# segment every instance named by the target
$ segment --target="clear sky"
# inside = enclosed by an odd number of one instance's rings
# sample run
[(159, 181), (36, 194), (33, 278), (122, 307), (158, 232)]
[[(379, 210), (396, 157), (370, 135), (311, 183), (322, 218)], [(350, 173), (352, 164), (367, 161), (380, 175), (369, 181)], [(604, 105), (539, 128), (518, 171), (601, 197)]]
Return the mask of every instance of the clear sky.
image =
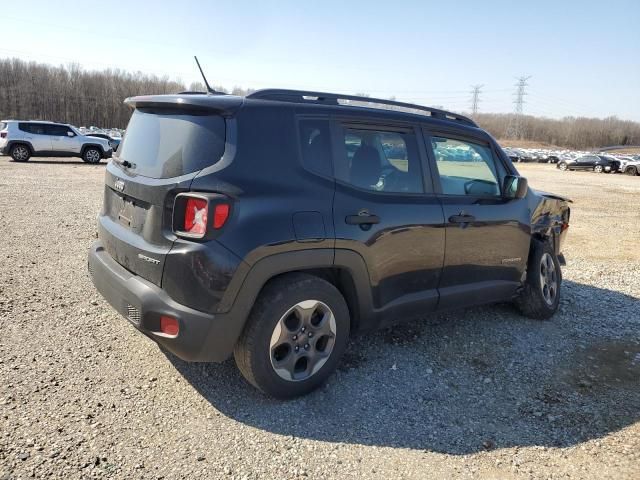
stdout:
[(257, 88), (270, 87), (311, 89), (349, 93), (364, 92), (373, 96), (386, 97), (469, 112), (472, 84), (483, 84), (480, 112), (512, 112), (516, 77), (531, 75), (524, 113), (553, 117), (572, 115), (605, 117), (610, 115), (640, 121), (640, 0), (524, 1), (378, 1), (342, 0), (254, 1), (136, 0), (82, 1), (19, 0), (2, 2), (0, 9), (0, 57), (16, 57), (56, 64), (80, 63), (85, 69), (117, 68), (169, 76), (187, 83), (200, 80), (192, 56), (197, 54), (212, 84)]

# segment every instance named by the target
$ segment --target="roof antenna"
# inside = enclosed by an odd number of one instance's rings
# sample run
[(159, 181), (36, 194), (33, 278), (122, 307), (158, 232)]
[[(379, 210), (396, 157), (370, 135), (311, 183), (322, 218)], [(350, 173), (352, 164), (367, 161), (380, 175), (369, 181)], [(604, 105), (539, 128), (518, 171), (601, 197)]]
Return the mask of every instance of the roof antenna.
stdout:
[(212, 88), (209, 84), (205, 75), (202, 69), (198, 60), (197, 56), (193, 56), (196, 62), (201, 74), (208, 92), (211, 94), (221, 94), (221, 92), (218, 92)]

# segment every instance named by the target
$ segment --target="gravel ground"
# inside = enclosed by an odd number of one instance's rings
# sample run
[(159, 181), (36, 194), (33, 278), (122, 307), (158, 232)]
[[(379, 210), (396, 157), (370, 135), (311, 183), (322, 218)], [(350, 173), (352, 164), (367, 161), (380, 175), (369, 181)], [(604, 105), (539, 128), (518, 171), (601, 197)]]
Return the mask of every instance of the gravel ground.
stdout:
[(0, 479), (39, 478), (416, 478), (638, 478), (640, 469), (640, 250), (637, 246), (640, 219), (640, 179), (616, 175), (559, 172), (549, 165), (525, 165), (521, 169), (535, 187), (574, 197), (561, 310), (551, 322), (537, 322), (521, 317), (507, 304), (441, 315), (354, 339), (340, 368), (322, 391), (285, 403), (267, 399), (243, 381), (232, 362), (219, 365), (188, 364), (163, 353), (111, 309), (94, 290), (86, 272), (86, 251), (95, 234), (95, 217), (101, 204), (103, 168), (72, 160), (36, 159), (22, 165), (0, 159)]

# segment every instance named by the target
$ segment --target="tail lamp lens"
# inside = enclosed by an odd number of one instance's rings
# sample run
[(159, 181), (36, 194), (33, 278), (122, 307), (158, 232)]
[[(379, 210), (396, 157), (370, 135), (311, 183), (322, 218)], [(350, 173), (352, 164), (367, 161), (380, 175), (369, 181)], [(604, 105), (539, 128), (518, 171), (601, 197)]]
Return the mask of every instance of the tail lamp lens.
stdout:
[(198, 235), (202, 235), (206, 234), (208, 213), (208, 204), (206, 200), (198, 198), (189, 198), (186, 203), (185, 212), (184, 231), (191, 234)]
[(7, 138), (7, 132), (0, 132), (0, 138)]
[(230, 208), (228, 204), (216, 204), (214, 210), (214, 220), (213, 225), (214, 229), (220, 229), (226, 222), (228, 218), (229, 214)]
[(228, 220), (231, 208), (228, 197), (219, 194), (203, 193), (193, 194), (189, 193), (187, 194), (179, 194), (176, 198), (174, 205), (173, 220), (173, 230), (179, 236), (198, 239), (213, 238), (213, 232), (222, 228)]

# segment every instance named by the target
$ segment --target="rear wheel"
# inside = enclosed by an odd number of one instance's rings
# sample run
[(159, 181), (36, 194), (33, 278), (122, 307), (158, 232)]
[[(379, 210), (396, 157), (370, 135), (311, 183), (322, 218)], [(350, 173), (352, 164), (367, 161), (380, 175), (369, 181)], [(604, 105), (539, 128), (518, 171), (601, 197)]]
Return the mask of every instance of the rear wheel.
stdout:
[(555, 251), (550, 243), (537, 240), (533, 240), (528, 262), (526, 280), (522, 290), (516, 300), (516, 304), (522, 313), (528, 317), (542, 320), (549, 319), (557, 311), (559, 303), (562, 278), (560, 267)]
[(601, 173), (603, 172), (603, 168), (602, 165), (595, 165), (593, 169), (594, 172), (597, 173)]
[(558, 164), (558, 168), (562, 171), (566, 171), (568, 167), (566, 162), (561, 162)]
[(285, 275), (269, 283), (262, 291), (253, 308), (244, 331), (234, 350), (235, 361), (243, 376), (253, 385), (267, 394), (277, 398), (290, 398), (306, 394), (320, 386), (335, 369), (347, 345), (350, 327), (349, 312), (345, 300), (337, 289), (329, 282), (308, 274), (297, 273)]
[(17, 162), (25, 162), (30, 159), (31, 153), (29, 149), (26, 145), (22, 144), (13, 145), (10, 151), (10, 154), (13, 160)]
[(95, 164), (99, 163), (102, 157), (101, 151), (94, 147), (88, 147), (84, 152), (82, 158), (86, 163)]
[(627, 173), (629, 175), (634, 176), (638, 174), (638, 170), (637, 167), (633, 166), (629, 166), (626, 170), (625, 173)]

